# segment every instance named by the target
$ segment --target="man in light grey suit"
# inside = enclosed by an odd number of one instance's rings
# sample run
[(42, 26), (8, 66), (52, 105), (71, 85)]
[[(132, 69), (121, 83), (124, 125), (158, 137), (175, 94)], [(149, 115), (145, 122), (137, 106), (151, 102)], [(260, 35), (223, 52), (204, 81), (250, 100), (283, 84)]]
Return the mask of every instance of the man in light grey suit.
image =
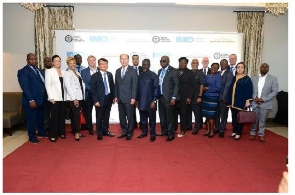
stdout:
[[(276, 96), (278, 92), (278, 84), (277, 77), (268, 74), (269, 69), (269, 65), (266, 63), (262, 63), (260, 67), (260, 74), (256, 76), (252, 77), (253, 89), (253, 97), (252, 106), (257, 115), (257, 120), (259, 128), (258, 135), (259, 137), (259, 141), (264, 142), (265, 142), (265, 123), (267, 115), (270, 109), (272, 109), (272, 98)], [(257, 123), (251, 125), (251, 129), (250, 133), (249, 140), (253, 140), (255, 139)]]
[[(134, 126), (133, 113), (134, 115), (134, 108), (137, 97), (138, 85), (138, 77), (137, 73), (135, 69), (129, 65), (129, 56), (126, 54), (120, 54), (120, 62), (122, 66), (116, 70), (115, 77), (115, 100), (118, 104), (119, 115), (120, 125), (122, 130), (122, 134), (117, 137), (120, 138), (126, 137), (126, 140), (131, 140), (133, 136)], [(127, 117), (127, 122), (126, 120)]]

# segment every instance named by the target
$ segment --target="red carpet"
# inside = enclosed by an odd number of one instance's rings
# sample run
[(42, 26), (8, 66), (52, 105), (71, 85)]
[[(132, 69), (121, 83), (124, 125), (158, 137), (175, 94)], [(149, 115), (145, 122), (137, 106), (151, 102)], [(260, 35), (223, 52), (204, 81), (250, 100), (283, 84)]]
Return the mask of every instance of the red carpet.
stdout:
[[(52, 143), (47, 139), (41, 139), (41, 144), (35, 145), (28, 142), (3, 159), (3, 192), (98, 192), (217, 192), (221, 193), (228, 192), (265, 192), (270, 193), (277, 192), (279, 182), (285, 167), (285, 161), (288, 151), (288, 139), (275, 134), (269, 131), (266, 132), (266, 143), (260, 143), (257, 138), (254, 142), (248, 140), (249, 127), (245, 127), (241, 140), (235, 141), (227, 137), (231, 133), (228, 129), (223, 140), (217, 136), (211, 139), (203, 136), (205, 129), (201, 129), (198, 135), (192, 135), (190, 130), (184, 138), (177, 138), (171, 142), (165, 142), (166, 137), (158, 137), (154, 143), (149, 142), (149, 136), (141, 139), (135, 138), (141, 133), (140, 129), (135, 130), (134, 136), (131, 141), (114, 137), (104, 137), (103, 141), (98, 141), (95, 136), (89, 135), (87, 131), (81, 131), (86, 137), (77, 142), (69, 131), (65, 140), (59, 139), (56, 143)], [(118, 125), (110, 125), (110, 131), (118, 136), (121, 132)], [(157, 132), (161, 127), (157, 125)]]

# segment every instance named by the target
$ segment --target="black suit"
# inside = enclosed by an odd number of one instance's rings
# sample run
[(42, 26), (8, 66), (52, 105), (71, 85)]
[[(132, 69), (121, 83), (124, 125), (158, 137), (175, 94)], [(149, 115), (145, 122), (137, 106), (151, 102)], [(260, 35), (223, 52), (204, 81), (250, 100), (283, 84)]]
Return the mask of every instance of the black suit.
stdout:
[(187, 68), (179, 72), (179, 94), (178, 96), (176, 108), (174, 114), (174, 130), (177, 130), (178, 124), (178, 112), (180, 115), (180, 129), (185, 132), (187, 128), (187, 121), (188, 119), (187, 114), (189, 110), (191, 113), (191, 105), (186, 103), (186, 98), (192, 99), (193, 96), (195, 92), (196, 86), (195, 76), (193, 72)]
[[(137, 128), (137, 124), (136, 113), (136, 106), (134, 106), (134, 115), (133, 113), (134, 121), (134, 129)], [(142, 67), (138, 65), (137, 68), (138, 68), (137, 75), (140, 75), (142, 72)], [(132, 67), (136, 70), (134, 64)], [(141, 126), (141, 121), (140, 123), (140, 128)]]
[(103, 80), (104, 75), (102, 75), (100, 71), (98, 72), (97, 72), (91, 76), (91, 92), (93, 101), (93, 105), (94, 104), (98, 102), (101, 103), (99, 107), (95, 106), (96, 112), (96, 125), (98, 136), (103, 136), (103, 134), (107, 134), (109, 131), (109, 121), (111, 108), (114, 97), (114, 82), (112, 73), (107, 71), (106, 73), (108, 82), (109, 90), (109, 91), (108, 95), (105, 94), (106, 90), (104, 86), (104, 78)]
[[(134, 124), (134, 120), (132, 119), (134, 112), (134, 106), (136, 105), (131, 105), (130, 103), (131, 99), (137, 99), (138, 81), (138, 76), (134, 68), (129, 65), (125, 67), (125, 74), (123, 78), (121, 78), (121, 71), (122, 67), (117, 69), (116, 71), (115, 78), (115, 96), (118, 100), (119, 117), (121, 129), (122, 129), (122, 134), (124, 135), (133, 136)], [(127, 120), (126, 122), (126, 118), (127, 116)]]
[[(178, 72), (176, 69), (169, 65), (169, 66), (166, 71), (166, 73), (163, 79), (162, 89), (163, 91), (161, 95), (159, 92), (159, 113), (161, 128), (161, 133), (164, 134), (168, 134), (169, 137), (174, 137), (174, 124), (173, 126), (174, 120), (174, 107), (176, 106), (172, 106), (171, 107), (170, 102), (172, 98), (173, 97), (177, 98), (178, 94), (179, 87)], [(159, 69), (158, 72), (159, 79), (162, 71), (162, 69)]]
[[(226, 101), (228, 98), (228, 94), (229, 88), (232, 82), (233, 77), (233, 73), (230, 70), (226, 69), (222, 76), (221, 90), (220, 93), (219, 101), (215, 118), (215, 131), (219, 131), (220, 133), (224, 133), (226, 126), (228, 115), (228, 108), (226, 105)], [(218, 72), (218, 74), (221, 74), (221, 72)], [(221, 101), (223, 100), (224, 102)]]

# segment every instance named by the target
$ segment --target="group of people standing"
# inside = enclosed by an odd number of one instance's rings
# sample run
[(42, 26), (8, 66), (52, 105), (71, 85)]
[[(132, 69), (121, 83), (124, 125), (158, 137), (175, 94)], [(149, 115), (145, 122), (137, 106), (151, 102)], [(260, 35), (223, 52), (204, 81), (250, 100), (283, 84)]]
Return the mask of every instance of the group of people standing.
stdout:
[[(40, 143), (35, 134), (38, 129), (38, 138), (48, 138), (52, 142), (56, 142), (58, 137), (66, 139), (65, 124), (65, 111), (67, 106), (71, 111), (71, 126), (76, 142), (82, 137), (78, 114), (83, 110), (86, 120), (86, 126), (90, 135), (94, 135), (92, 120), (92, 110), (94, 104), (96, 115), (96, 126), (97, 140), (103, 140), (103, 136), (115, 137), (109, 130), (109, 121), (112, 104), (117, 103), (118, 107), (121, 132), (116, 138), (124, 138), (129, 141), (133, 138), (134, 130), (137, 126), (136, 115), (136, 109), (139, 109), (140, 119), (139, 125), (142, 132), (137, 138), (142, 138), (148, 136), (148, 128), (150, 132), (150, 142), (154, 142), (157, 136), (167, 136), (166, 142), (174, 140), (178, 127), (178, 114), (180, 118), (180, 131), (177, 137), (185, 137), (188, 129), (192, 129), (192, 134), (197, 135), (203, 124), (203, 117), (205, 117), (206, 132), (204, 136), (211, 138), (218, 132), (220, 138), (223, 138), (227, 123), (228, 109), (231, 108), (233, 132), (230, 136), (236, 141), (240, 139), (244, 125), (237, 121), (238, 112), (251, 105), (258, 115), (259, 127), (258, 135), (260, 141), (265, 141), (264, 135), (265, 123), (268, 111), (272, 108), (272, 98), (277, 95), (278, 87), (277, 78), (268, 74), (269, 64), (263, 63), (260, 68), (260, 74), (252, 78), (244, 74), (246, 65), (242, 62), (236, 64), (237, 57), (234, 53), (229, 56), (230, 64), (225, 58), (218, 63), (213, 63), (209, 69), (209, 57), (202, 58), (202, 69), (198, 69), (199, 63), (198, 59), (193, 59), (189, 70), (187, 66), (189, 61), (186, 57), (179, 58), (179, 67), (175, 68), (170, 65), (170, 60), (168, 56), (162, 56), (160, 60), (161, 67), (157, 74), (150, 70), (150, 59), (143, 59), (139, 67), (139, 55), (132, 55), (133, 66), (129, 65), (129, 54), (120, 54), (121, 67), (116, 70), (114, 77), (108, 70), (108, 59), (100, 58), (96, 67), (96, 57), (92, 55), (87, 57), (88, 67), (82, 66), (82, 57), (78, 54), (73, 57), (68, 57), (66, 60), (68, 67), (65, 71), (61, 69), (61, 58), (57, 55), (52, 56), (51, 61), (47, 56), (44, 60), (45, 69), (41, 70), (37, 69), (37, 57), (30, 52), (27, 56), (27, 65), (18, 71), (18, 79), (23, 92), (22, 102), (26, 111), (29, 141), (33, 143)], [(158, 108), (161, 128), (160, 133), (156, 133), (156, 114)], [(254, 141), (256, 133), (256, 124), (252, 124), (249, 139)], [(194, 112), (195, 124), (192, 128), (192, 113)], [(48, 128), (49, 135), (45, 132)]]

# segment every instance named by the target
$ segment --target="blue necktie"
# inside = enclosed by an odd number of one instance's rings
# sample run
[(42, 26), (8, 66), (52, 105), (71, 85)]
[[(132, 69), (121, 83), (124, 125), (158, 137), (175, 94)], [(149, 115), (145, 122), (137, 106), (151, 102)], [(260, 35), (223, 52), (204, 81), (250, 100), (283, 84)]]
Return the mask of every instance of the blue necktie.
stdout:
[(125, 68), (122, 68), (122, 73), (121, 78), (123, 78), (125, 74)]
[(162, 87), (163, 80), (166, 72), (166, 69), (162, 69), (160, 77), (160, 82), (159, 86), (158, 93), (162, 95), (163, 94)]
[(81, 72), (81, 66), (76, 66), (77, 69), (80, 74)]
[(41, 74), (39, 70), (38, 70), (36, 66), (33, 66), (35, 72), (40, 80), (42, 80), (44, 84), (44, 79), (42, 75), (39, 74)]
[(108, 89), (107, 82), (106, 78), (107, 80), (106, 73), (104, 73), (104, 85), (105, 91), (105, 95), (108, 95), (109, 94)]

